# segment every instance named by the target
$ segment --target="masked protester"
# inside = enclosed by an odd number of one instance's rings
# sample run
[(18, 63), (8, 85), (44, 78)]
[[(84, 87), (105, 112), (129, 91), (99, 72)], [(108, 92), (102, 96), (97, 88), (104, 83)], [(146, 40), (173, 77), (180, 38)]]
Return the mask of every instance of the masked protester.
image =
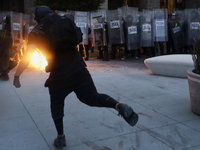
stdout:
[[(49, 78), (48, 78), (44, 86), (49, 88), (50, 99), (51, 105), (51, 113), (57, 132), (57, 137), (54, 141), (54, 145), (57, 147), (66, 147), (66, 142), (65, 137), (63, 129), (64, 105), (64, 101), (68, 94), (72, 92), (76, 94), (78, 99), (82, 102), (90, 106), (103, 107), (111, 108), (116, 109), (126, 122), (133, 126), (137, 123), (138, 119), (138, 115), (134, 112), (132, 108), (125, 104), (119, 103), (111, 97), (105, 94), (98, 93), (92, 79), (90, 74), (86, 67), (85, 63), (75, 46), (77, 46), (70, 43), (66, 43), (66, 45), (62, 45), (53, 41), (49, 41), (53, 35), (50, 36), (47, 32), (50, 24), (46, 25), (45, 22), (49, 15), (54, 16), (52, 12), (49, 7), (45, 6), (38, 6), (35, 10), (35, 19), (39, 24), (31, 31), (29, 35), (27, 49), (25, 54), (21, 60), (19, 64), (18, 68), (15, 74), (13, 83), (15, 87), (19, 88), (21, 86), (19, 77), (28, 65), (30, 61), (30, 59), (36, 48), (39, 48), (46, 58), (48, 62), (48, 65), (45, 70), (50, 72)], [(55, 17), (49, 17), (53, 20)], [(62, 27), (58, 27), (59, 30)], [(52, 46), (56, 44), (58, 46)]]

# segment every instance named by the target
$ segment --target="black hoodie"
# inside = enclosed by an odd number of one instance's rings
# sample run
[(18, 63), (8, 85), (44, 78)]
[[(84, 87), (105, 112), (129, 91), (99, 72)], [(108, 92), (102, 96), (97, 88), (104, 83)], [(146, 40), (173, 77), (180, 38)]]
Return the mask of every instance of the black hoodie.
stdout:
[[(35, 18), (38, 22), (38, 25), (30, 32), (28, 40), (28, 44), (32, 44), (36, 45), (39, 50), (43, 53), (48, 62), (48, 66), (45, 71), (49, 70), (50, 74), (47, 85), (45, 86), (49, 86), (49, 84), (57, 82), (60, 80), (62, 82), (63, 80), (67, 80), (69, 84), (70, 82), (74, 82), (72, 78), (76, 72), (86, 67), (86, 65), (76, 48), (66, 49), (67, 50), (60, 52), (62, 51), (57, 50), (59, 47), (56, 50), (56, 55), (53, 51), (53, 54), (49, 42), (47, 35), (49, 36), (53, 36), (55, 35), (50, 35), (45, 32), (49, 31), (45, 28), (49, 28), (43, 24), (43, 18), (47, 16), (48, 14), (52, 13), (49, 8), (50, 7), (44, 6), (37, 6), (35, 12)], [(53, 55), (53, 59), (48, 59), (48, 54)]]

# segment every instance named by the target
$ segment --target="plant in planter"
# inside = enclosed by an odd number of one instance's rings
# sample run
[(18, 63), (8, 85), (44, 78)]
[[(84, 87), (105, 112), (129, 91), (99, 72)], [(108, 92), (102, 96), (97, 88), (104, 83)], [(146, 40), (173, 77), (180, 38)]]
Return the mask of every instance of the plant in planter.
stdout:
[(188, 80), (189, 89), (190, 95), (191, 108), (192, 112), (200, 116), (200, 38), (195, 40), (195, 43), (192, 50), (192, 55), (194, 66), (194, 68), (192, 69), (187, 70)]

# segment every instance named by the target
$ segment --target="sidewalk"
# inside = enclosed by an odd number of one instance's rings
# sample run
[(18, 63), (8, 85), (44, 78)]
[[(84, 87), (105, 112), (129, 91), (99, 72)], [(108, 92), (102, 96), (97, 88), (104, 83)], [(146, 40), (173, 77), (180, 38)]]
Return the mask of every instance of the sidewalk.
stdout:
[[(200, 117), (192, 113), (190, 107), (190, 102), (188, 84), (187, 79), (152, 75), (143, 62), (144, 58), (137, 61), (129, 57), (126, 61), (115, 60), (111, 60), (107, 62), (95, 59), (91, 59), (86, 61), (89, 70), (94, 80), (96, 86), (99, 93), (104, 93), (109, 95), (121, 102), (131, 105), (139, 115), (139, 120), (137, 126), (131, 127), (121, 118), (117, 116), (117, 112), (111, 109), (91, 107), (85, 105), (79, 101), (73, 92), (66, 98), (65, 105), (64, 129), (68, 146), (62, 150), (200, 150)], [(12, 85), (15, 69), (9, 72), (10, 80), (6, 82), (0, 81), (0, 150), (57, 150), (52, 144), (56, 136), (56, 131), (50, 113), (50, 106), (48, 89), (43, 86), (48, 74), (42, 71), (29, 66), (21, 77), (22, 88), (17, 89)]]

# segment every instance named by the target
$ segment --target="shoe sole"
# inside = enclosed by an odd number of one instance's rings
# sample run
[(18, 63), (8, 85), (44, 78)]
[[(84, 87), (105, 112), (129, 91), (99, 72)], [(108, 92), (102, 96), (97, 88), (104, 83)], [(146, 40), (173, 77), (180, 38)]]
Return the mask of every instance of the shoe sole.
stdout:
[(130, 124), (128, 125), (133, 126), (138, 122), (138, 118), (139, 118), (137, 114), (133, 111), (131, 107), (127, 107), (125, 113), (124, 114), (127, 119), (124, 119)]
[(56, 138), (54, 141), (54, 146), (58, 148), (66, 147), (67, 145), (66, 146), (66, 141), (64, 142), (58, 142)]
[(54, 146), (58, 148), (66, 147), (66, 144), (59, 144), (61, 145), (54, 143)]

